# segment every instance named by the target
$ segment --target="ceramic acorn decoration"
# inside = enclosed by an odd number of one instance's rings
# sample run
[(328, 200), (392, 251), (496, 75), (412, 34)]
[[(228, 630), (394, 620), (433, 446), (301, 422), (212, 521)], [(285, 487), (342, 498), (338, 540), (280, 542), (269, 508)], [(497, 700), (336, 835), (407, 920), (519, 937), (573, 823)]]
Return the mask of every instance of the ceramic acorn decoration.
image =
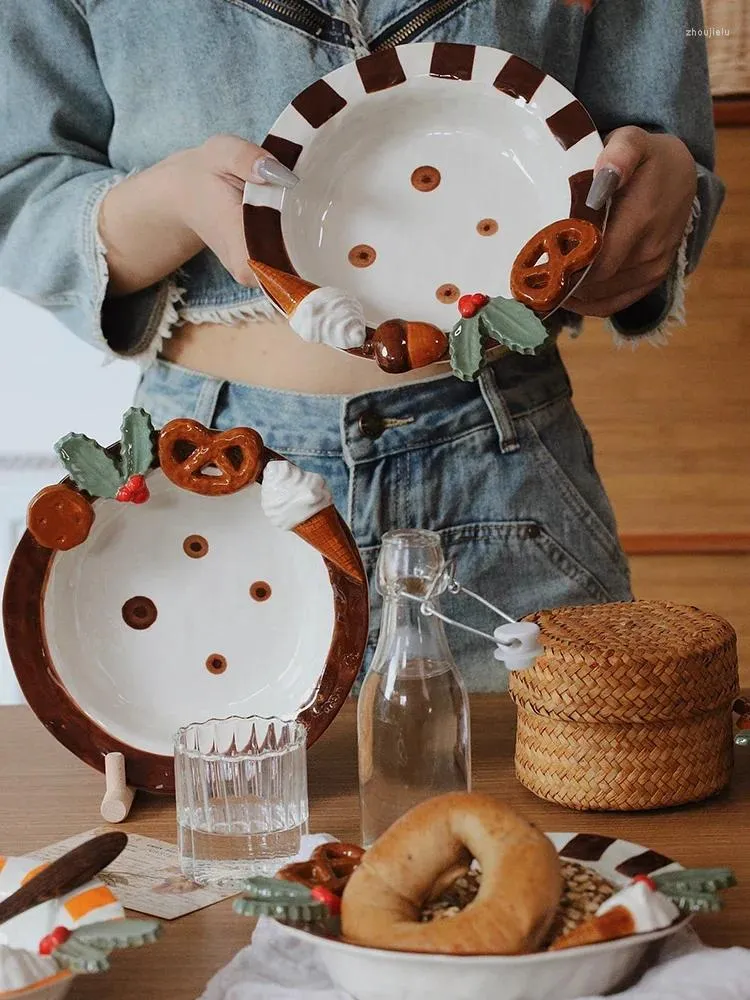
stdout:
[(680, 870), (648, 876), (642, 875), (636, 876), (629, 885), (602, 903), (595, 915), (553, 943), (550, 950), (559, 950), (591, 944), (669, 927), (685, 913), (712, 912), (721, 909), (722, 903), (718, 892), (737, 884), (733, 872), (727, 868)]

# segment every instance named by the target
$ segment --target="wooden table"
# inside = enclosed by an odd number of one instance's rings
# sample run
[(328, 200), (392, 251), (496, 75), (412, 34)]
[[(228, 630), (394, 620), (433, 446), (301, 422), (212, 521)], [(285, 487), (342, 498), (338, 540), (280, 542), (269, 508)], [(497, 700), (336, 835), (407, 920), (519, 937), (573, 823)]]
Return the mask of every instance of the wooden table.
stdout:
[[(699, 920), (697, 926), (706, 943), (719, 946), (750, 945), (750, 751), (738, 750), (736, 771), (730, 791), (710, 803), (657, 813), (627, 814), (578, 814), (540, 801), (518, 784), (513, 773), (514, 710), (507, 696), (493, 695), (472, 698), (474, 788), (499, 795), (546, 831), (605, 832), (649, 846), (689, 866), (732, 864), (741, 885), (729, 893), (723, 913)], [(0, 713), (0, 854), (26, 853), (101, 824), (99, 810), (103, 779), (58, 745), (26, 708), (1, 708)], [(105, 995), (110, 1000), (141, 1000), (155, 996), (163, 1000), (187, 1000), (198, 997), (208, 979), (248, 941), (249, 923), (232, 912), (231, 901), (227, 901), (166, 924), (164, 937), (157, 945), (116, 955), (105, 985), (101, 977), (78, 978), (70, 995), (71, 1000), (94, 1000)], [(358, 840), (358, 814), (354, 707), (349, 703), (310, 755), (309, 774), (312, 831), (325, 831), (346, 840)], [(129, 818), (120, 829), (175, 842), (174, 802), (139, 795)]]

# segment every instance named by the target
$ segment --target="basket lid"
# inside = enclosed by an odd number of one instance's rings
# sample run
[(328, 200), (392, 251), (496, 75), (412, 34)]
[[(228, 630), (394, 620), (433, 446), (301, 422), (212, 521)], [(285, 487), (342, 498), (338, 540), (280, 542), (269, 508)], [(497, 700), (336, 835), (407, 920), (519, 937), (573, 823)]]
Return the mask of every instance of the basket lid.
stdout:
[(738, 674), (735, 630), (722, 618), (694, 607), (658, 601), (637, 601), (633, 602), (552, 609), (528, 617), (540, 627), (544, 654), (530, 670), (510, 675), (510, 691), (515, 703), (540, 714), (573, 721), (611, 722), (666, 721), (697, 716), (720, 707), (730, 705), (738, 690)]

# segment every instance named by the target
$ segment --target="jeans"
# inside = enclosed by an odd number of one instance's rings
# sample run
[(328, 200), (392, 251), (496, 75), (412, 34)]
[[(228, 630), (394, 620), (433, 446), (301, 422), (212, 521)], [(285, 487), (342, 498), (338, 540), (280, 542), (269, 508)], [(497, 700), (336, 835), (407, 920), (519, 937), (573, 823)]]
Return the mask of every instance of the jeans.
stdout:
[[(176, 417), (189, 417), (220, 430), (244, 424), (258, 430), (267, 446), (303, 468), (322, 474), (360, 549), (370, 582), (371, 618), (365, 667), (371, 658), (379, 631), (381, 602), (373, 578), (382, 534), (393, 528), (423, 528), (439, 532), (446, 558), (455, 562), (455, 579), (516, 618), (547, 607), (632, 600), (628, 567), (618, 541), (614, 516), (595, 467), (591, 440), (572, 403), (570, 383), (556, 347), (537, 357), (506, 356), (487, 368), (478, 383), (466, 383), (448, 375), (351, 396), (298, 394), (225, 381), (158, 360), (143, 376), (136, 398), (159, 426)], [(492, 645), (485, 639), (446, 624), (449, 643), (469, 691), (503, 690), (508, 676), (494, 658)], [(441, 611), (487, 633), (500, 623), (490, 610), (462, 594), (441, 598)]]

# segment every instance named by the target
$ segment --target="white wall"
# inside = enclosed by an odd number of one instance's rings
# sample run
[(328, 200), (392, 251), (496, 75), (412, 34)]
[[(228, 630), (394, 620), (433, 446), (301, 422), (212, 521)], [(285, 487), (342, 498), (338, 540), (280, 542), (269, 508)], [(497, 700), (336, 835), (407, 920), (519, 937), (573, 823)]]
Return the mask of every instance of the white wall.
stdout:
[[(4, 581), (7, 563), (25, 526), (26, 505), (38, 490), (63, 476), (53, 450), (53, 443), (69, 431), (80, 431), (106, 445), (118, 439), (122, 414), (130, 405), (139, 374), (135, 364), (118, 362), (103, 366), (103, 355), (79, 341), (45, 311), (0, 288), (0, 341), (3, 351), (0, 373), (0, 587)], [(19, 702), (21, 697), (3, 640), (0, 640), (0, 704)]]

